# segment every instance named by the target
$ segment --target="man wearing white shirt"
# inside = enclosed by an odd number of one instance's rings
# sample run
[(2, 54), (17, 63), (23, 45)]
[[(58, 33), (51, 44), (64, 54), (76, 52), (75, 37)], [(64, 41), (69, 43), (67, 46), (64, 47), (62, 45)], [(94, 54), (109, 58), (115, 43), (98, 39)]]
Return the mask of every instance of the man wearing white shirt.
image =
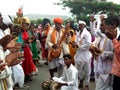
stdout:
[(0, 27), (1, 25), (0, 32), (0, 39), (6, 35), (10, 34), (11, 32), (9, 26), (13, 24), (8, 15), (5, 15), (0, 13), (0, 22), (1, 20), (0, 24), (1, 23)]
[(106, 20), (105, 18), (104, 20), (102, 20), (100, 29), (102, 33), (101, 34), (100, 36), (101, 38), (99, 43), (99, 47), (98, 48), (103, 51), (102, 52), (98, 57), (98, 63), (97, 68), (98, 76), (99, 74), (98, 80), (96, 84), (96, 89), (94, 90), (113, 90), (112, 87), (112, 75), (110, 74), (113, 62), (113, 45), (111, 40), (107, 38), (104, 34), (106, 29), (105, 19)]
[[(96, 19), (95, 29), (94, 36), (95, 34), (95, 39), (93, 43), (91, 44), (94, 45), (96, 47), (98, 47), (98, 43), (99, 44), (101, 37), (99, 36), (103, 34), (100, 33), (102, 33), (100, 29), (100, 26), (101, 22), (105, 17), (104, 13), (103, 15), (102, 13), (99, 18)], [(95, 83), (97, 83), (98, 76), (97, 72), (98, 74), (97, 70), (97, 67), (98, 63), (96, 59), (98, 59), (94, 57), (94, 71)]]
[[(10, 50), (7, 49), (9, 48), (4, 49), (4, 43), (8, 43), (10, 42), (6, 42), (8, 41), (7, 40), (9, 41), (10, 38), (11, 42), (12, 41), (14, 40), (11, 40), (13, 38), (11, 37), (10, 36), (10, 30), (8, 26), (9, 23), (9, 25), (13, 23), (9, 21), (7, 17), (6, 19), (7, 15), (5, 18), (1, 16), (3, 15), (0, 13), (0, 42), (1, 40), (0, 47), (0, 59), (5, 60), (4, 63), (6, 61), (6, 57), (10, 55)], [(7, 67), (11, 65), (7, 65), (4, 71), (3, 70), (0, 74), (0, 90), (13, 90), (13, 82), (11, 77), (12, 73), (11, 68), (9, 68)], [(14, 43), (12, 42), (12, 44), (10, 43), (10, 49), (12, 46), (12, 48), (16, 46), (14, 45), (15, 41)], [(6, 79), (5, 83), (7, 83), (7, 85), (3, 84), (3, 80), (5, 80)], [(6, 88), (7, 89), (2, 88), (4, 89), (1, 89), (2, 87), (6, 86), (5, 88)], [(8, 38), (5, 40), (3, 39)], [(11, 56), (10, 61), (12, 58)]]
[[(49, 70), (51, 78), (54, 77), (54, 73), (56, 72), (56, 67), (57, 69), (58, 77), (60, 77), (62, 75), (63, 71), (64, 63), (63, 58), (63, 54), (65, 54), (69, 53), (69, 50), (67, 42), (69, 42), (70, 38), (70, 34), (64, 33), (64, 30), (62, 26), (63, 20), (60, 18), (54, 18), (54, 22), (55, 26), (52, 30), (49, 31), (46, 41), (47, 46), (48, 44), (49, 49), (48, 58), (48, 62)], [(58, 56), (59, 57), (52, 57), (51, 50), (52, 49), (54, 49), (55, 52), (60, 46), (61, 51)]]
[(95, 36), (96, 24), (96, 20), (94, 16), (95, 15), (90, 15), (90, 27), (91, 33), (94, 37)]
[(85, 78), (85, 90), (89, 90), (89, 82), (90, 78), (91, 66), (90, 67), (91, 63), (91, 58), (92, 56), (89, 50), (90, 44), (91, 46), (91, 42), (92, 38), (91, 40), (91, 35), (89, 31), (85, 28), (86, 24), (84, 21), (79, 21), (79, 31), (76, 38), (76, 46), (78, 47), (76, 53), (74, 57), (75, 61), (75, 65), (78, 71), (79, 80), (80, 80), (79, 88), (83, 88), (83, 78)]
[[(7, 65), (5, 69), (6, 70), (3, 70), (0, 74), (0, 90), (13, 90), (12, 85), (13, 87), (13, 82), (11, 76), (12, 72), (11, 72), (10, 68), (7, 67), (10, 66), (15, 65), (21, 62), (21, 60), (18, 60), (16, 59), (22, 56), (22, 54), (18, 52), (19, 53), (13, 53), (15, 54), (12, 53), (8, 54), (8, 51), (4, 51), (9, 48), (13, 48), (15, 45), (14, 39), (13, 41), (12, 38), (10, 35), (7, 35), (1, 39), (0, 40), (0, 59), (4, 60), (4, 63), (2, 64), (7, 63)], [(7, 42), (4, 42), (5, 41)]]
[(61, 88), (60, 90), (78, 90), (78, 72), (76, 68), (75, 69), (75, 65), (74, 67), (71, 62), (72, 62), (72, 58), (71, 58), (70, 54), (66, 54), (62, 57), (64, 57), (64, 61), (65, 65), (64, 69), (63, 74), (60, 78), (53, 77), (53, 81), (54, 80), (58, 82), (58, 87), (62, 87)]

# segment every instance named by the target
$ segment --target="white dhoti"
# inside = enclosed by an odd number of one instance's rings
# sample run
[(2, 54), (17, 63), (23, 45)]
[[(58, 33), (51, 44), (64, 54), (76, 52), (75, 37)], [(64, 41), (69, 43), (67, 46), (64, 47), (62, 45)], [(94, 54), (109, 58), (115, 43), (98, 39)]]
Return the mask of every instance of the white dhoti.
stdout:
[(58, 58), (54, 59), (50, 62), (48, 63), (49, 69), (52, 69), (57, 68), (58, 76), (59, 77), (62, 75), (64, 66), (65, 65), (64, 62), (63, 58)]
[(62, 86), (60, 90), (77, 90), (79, 89), (74, 86)]
[(18, 65), (16, 65), (12, 67), (13, 74), (12, 78), (13, 76), (14, 85), (18, 83), (19, 87), (23, 87), (24, 83), (24, 73), (23, 69), (19, 63)]
[(113, 79), (112, 75), (106, 74), (107, 75), (100, 74), (96, 85), (96, 89), (94, 90), (113, 90), (112, 83)]
[(90, 77), (91, 69), (90, 62), (83, 62), (77, 61), (76, 60), (75, 65), (78, 71), (78, 75), (79, 79), (81, 79), (85, 78), (85, 85), (89, 85)]
[(96, 60), (94, 60), (94, 75), (95, 79), (95, 83), (96, 85), (99, 77), (98, 68), (98, 61)]

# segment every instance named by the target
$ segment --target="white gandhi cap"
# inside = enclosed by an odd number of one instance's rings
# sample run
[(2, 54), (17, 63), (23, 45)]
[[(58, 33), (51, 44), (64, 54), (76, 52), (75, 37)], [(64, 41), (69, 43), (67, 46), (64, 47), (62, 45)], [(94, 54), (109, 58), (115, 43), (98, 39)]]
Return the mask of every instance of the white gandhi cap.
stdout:
[(79, 20), (79, 24), (83, 24), (86, 25), (86, 22), (84, 21)]

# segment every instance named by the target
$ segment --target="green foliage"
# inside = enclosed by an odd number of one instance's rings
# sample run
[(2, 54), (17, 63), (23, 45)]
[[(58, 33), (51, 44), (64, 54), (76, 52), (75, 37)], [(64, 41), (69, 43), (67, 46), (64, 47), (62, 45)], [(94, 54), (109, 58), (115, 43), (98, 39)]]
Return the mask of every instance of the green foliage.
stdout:
[(106, 2), (106, 0), (60, 0), (62, 1), (58, 4), (60, 5), (60, 3), (65, 7), (69, 7), (70, 9), (70, 11), (74, 16), (75, 14), (77, 19), (81, 18), (85, 18), (83, 19), (87, 18), (87, 15), (92, 14), (96, 14), (100, 12), (102, 13), (109, 14), (119, 14), (120, 9), (120, 5), (112, 3), (113, 2)]
[(88, 26), (89, 24), (89, 20), (90, 22), (89, 16), (80, 16), (76, 19), (81, 20), (82, 20), (86, 22)]
[(36, 25), (40, 25), (38, 24), (42, 23), (42, 19), (40, 18), (36, 19), (38, 20), (29, 20), (32, 22), (36, 24)]
[(44, 19), (38, 18), (36, 21), (36, 23), (37, 25), (43, 22), (41, 21)]
[(36, 24), (36, 20), (30, 20), (30, 22), (32, 22)]

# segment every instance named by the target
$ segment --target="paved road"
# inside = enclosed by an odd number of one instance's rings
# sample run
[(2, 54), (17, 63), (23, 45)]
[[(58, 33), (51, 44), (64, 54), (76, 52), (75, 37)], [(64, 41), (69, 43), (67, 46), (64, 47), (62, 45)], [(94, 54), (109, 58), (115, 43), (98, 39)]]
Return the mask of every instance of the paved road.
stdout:
[[(14, 89), (16, 90), (42, 90), (41, 85), (41, 84), (44, 80), (49, 78), (48, 66), (47, 66), (43, 64), (43, 60), (41, 60), (41, 64), (38, 68), (37, 66), (38, 70), (38, 73), (39, 71), (38, 76), (34, 76), (33, 79), (33, 81), (26, 83), (25, 84), (25, 85), (29, 85), (31, 87), (28, 89), (29, 88), (21, 89)], [(90, 90), (96, 90), (94, 89), (95, 87), (95, 86), (94, 82), (90, 82)]]

